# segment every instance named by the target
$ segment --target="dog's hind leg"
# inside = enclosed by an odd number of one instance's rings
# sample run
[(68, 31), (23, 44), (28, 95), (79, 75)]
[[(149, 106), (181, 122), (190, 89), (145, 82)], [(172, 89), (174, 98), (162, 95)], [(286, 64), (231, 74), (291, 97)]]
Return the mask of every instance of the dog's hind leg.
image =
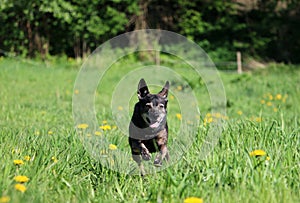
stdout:
[(132, 154), (132, 157), (134, 161), (138, 164), (141, 175), (142, 176), (146, 175), (145, 174), (144, 165), (143, 167), (141, 156), (140, 155)]
[(169, 153), (166, 145), (162, 145), (160, 149), (160, 151), (157, 155), (154, 161), (154, 165), (158, 167), (160, 167), (162, 164), (162, 162), (165, 158), (168, 162), (169, 158)]

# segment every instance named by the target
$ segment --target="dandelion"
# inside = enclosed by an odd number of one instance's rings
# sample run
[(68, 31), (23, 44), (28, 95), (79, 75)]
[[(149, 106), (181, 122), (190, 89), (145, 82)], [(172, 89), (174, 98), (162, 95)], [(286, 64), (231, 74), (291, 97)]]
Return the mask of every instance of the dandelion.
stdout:
[(53, 135), (53, 131), (49, 130), (51, 131), (48, 131), (48, 135)]
[(31, 160), (30, 159), (30, 156), (26, 155), (28, 156), (24, 156), (24, 160), (27, 161)]
[(288, 96), (289, 95), (285, 94), (282, 100), (283, 103), (285, 103)]
[(267, 106), (272, 106), (273, 105), (272, 102), (267, 102)]
[(201, 198), (193, 197), (189, 197), (185, 199), (184, 202), (185, 203), (203, 203), (203, 199)]
[(97, 136), (101, 136), (103, 134), (99, 131), (95, 131), (94, 135), (95, 134)]
[(269, 155), (268, 157), (267, 155), (266, 160), (269, 161), (270, 159)]
[(27, 176), (23, 176), (20, 175), (16, 176), (14, 178), (15, 181), (20, 183), (24, 183), (29, 181), (29, 178)]
[(45, 111), (41, 111), (41, 114), (44, 115), (48, 112)]
[(113, 124), (112, 129), (117, 129), (117, 127), (118, 126), (114, 125)]
[(27, 190), (26, 186), (22, 185), (24, 184), (17, 183), (19, 184), (15, 184), (15, 189), (19, 191), (24, 192)]
[(99, 128), (105, 131), (107, 130), (111, 130), (111, 126), (109, 125), (102, 125), (104, 126), (100, 126)]
[(170, 100), (174, 100), (174, 96), (172, 95), (170, 95)]
[(180, 86), (177, 86), (177, 90), (180, 91), (182, 90), (182, 86), (178, 85)]
[(57, 163), (58, 161), (56, 157), (54, 156), (52, 156), (51, 159), (54, 163)]
[(117, 146), (113, 144), (109, 144), (109, 149), (112, 150), (116, 150), (117, 148)]
[(260, 102), (261, 104), (265, 104), (265, 100), (261, 100)]
[(207, 113), (206, 116), (207, 117), (212, 117), (212, 114), (211, 113)]
[(215, 113), (214, 116), (216, 118), (221, 118), (222, 117), (221, 113)]
[(269, 99), (269, 100), (273, 100), (273, 96), (270, 94), (268, 95)]
[(16, 165), (21, 165), (25, 163), (21, 160), (15, 160), (12, 162)]
[(108, 123), (107, 120), (103, 120), (102, 123), (103, 124), (107, 124)]
[(76, 127), (79, 129), (84, 129), (88, 128), (88, 124), (80, 124)]
[(40, 136), (40, 132), (39, 131), (35, 131), (35, 133), (34, 134), (38, 136), (39, 134)]
[(79, 94), (79, 90), (76, 89), (74, 92), (75, 94)]
[(243, 113), (243, 112), (239, 110), (240, 111), (237, 111), (238, 116), (239, 115), (242, 115)]
[(263, 150), (262, 150), (258, 149), (260, 150), (255, 150), (249, 153), (251, 157), (252, 156), (265, 156), (266, 154), (267, 153)]
[(118, 106), (118, 110), (121, 111), (123, 110), (123, 107), (122, 106)]
[(256, 117), (255, 120), (257, 122), (262, 122), (262, 118), (260, 117)]
[(282, 95), (281, 94), (277, 94), (275, 97), (276, 100), (281, 100), (282, 99)]
[(275, 112), (278, 112), (278, 108), (273, 108), (274, 113)]
[(8, 203), (10, 201), (10, 197), (8, 196), (3, 196), (1, 197), (0, 198), (0, 203)]
[(182, 115), (179, 113), (177, 113), (176, 116), (177, 119), (182, 120)]
[(228, 120), (230, 118), (227, 116), (223, 116), (221, 117), (225, 120)]

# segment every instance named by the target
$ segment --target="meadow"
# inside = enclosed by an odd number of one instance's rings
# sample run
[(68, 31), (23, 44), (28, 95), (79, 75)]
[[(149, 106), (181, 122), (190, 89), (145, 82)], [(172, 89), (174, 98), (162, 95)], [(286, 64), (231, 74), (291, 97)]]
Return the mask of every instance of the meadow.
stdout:
[[(224, 86), (227, 100), (226, 114), (212, 113), (205, 84), (189, 70), (166, 62), (164, 65), (172, 68), (188, 80), (197, 98), (200, 111), (200, 122), (194, 141), (175, 164), (159, 172), (150, 174), (143, 178), (139, 176), (119, 173), (104, 166), (90, 155), (76, 135), (76, 127), (84, 130), (85, 126), (74, 126), (72, 111), (72, 96), (80, 93), (73, 87), (81, 64), (71, 59), (64, 59), (44, 62), (37, 60), (6, 58), (0, 58), (0, 155), (0, 202), (150, 202), (182, 202), (191, 197), (190, 202), (272, 202), (300, 202), (300, 91), (300, 67), (278, 64), (271, 64), (266, 68), (238, 74), (234, 72), (219, 71)], [(109, 153), (115, 150), (129, 151), (129, 146), (117, 139), (125, 134), (119, 130), (110, 111), (111, 96), (114, 86), (126, 72), (135, 68), (121, 60), (107, 74), (98, 90), (100, 97), (96, 97), (96, 106), (99, 129), (98, 133), (85, 135), (89, 137), (105, 136), (113, 138), (107, 152), (99, 151), (94, 153)], [(203, 138), (214, 121), (220, 118), (224, 119), (225, 125), (217, 145), (205, 161), (199, 158)], [(170, 129), (170, 143), (175, 142), (181, 117), (176, 98), (170, 93), (168, 118)], [(170, 83), (173, 93), (184, 91), (183, 85)], [(129, 109), (129, 115), (137, 99), (133, 91)], [(125, 72), (119, 71), (122, 66)], [(132, 60), (131, 64), (138, 62)], [(118, 107), (121, 112), (123, 107)]]

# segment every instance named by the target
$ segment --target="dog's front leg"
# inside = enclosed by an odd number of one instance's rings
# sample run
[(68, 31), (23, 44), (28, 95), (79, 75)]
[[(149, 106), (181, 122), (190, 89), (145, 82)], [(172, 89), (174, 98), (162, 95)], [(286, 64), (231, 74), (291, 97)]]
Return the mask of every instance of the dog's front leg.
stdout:
[(140, 144), (141, 148), (141, 155), (143, 159), (147, 161), (151, 159), (151, 155), (149, 151), (146, 146), (142, 143)]

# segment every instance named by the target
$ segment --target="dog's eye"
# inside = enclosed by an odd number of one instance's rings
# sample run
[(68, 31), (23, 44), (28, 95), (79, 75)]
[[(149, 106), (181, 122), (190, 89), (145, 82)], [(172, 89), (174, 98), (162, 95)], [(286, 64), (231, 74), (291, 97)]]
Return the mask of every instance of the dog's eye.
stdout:
[(164, 108), (164, 104), (159, 104), (160, 109), (161, 108)]
[(152, 103), (146, 103), (146, 106), (150, 108), (152, 107)]

